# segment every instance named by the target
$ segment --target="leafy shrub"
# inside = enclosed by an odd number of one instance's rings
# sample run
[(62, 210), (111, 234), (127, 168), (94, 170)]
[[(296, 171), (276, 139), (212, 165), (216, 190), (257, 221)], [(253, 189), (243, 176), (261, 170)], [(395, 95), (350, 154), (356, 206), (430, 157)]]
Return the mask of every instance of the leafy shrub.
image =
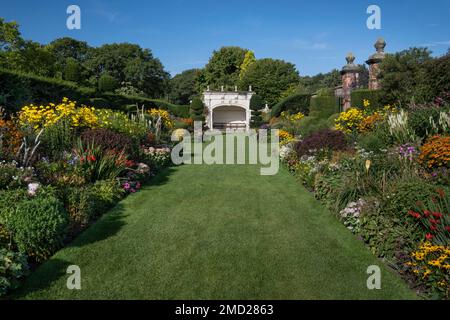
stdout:
[(342, 132), (333, 130), (326, 129), (313, 134), (305, 138), (301, 141), (296, 144), (296, 148), (298, 159), (305, 155), (311, 155), (315, 154), (320, 151), (335, 151), (346, 150), (348, 147), (345, 135)]
[(190, 108), (190, 114), (191, 118), (195, 121), (204, 121), (204, 105), (201, 99), (199, 98), (194, 98), (192, 101)]
[(370, 103), (369, 108), (374, 111), (382, 109), (383, 105), (380, 100), (381, 98), (380, 90), (360, 89), (356, 89), (358, 90), (353, 90), (351, 93), (351, 102), (354, 107), (361, 108), (361, 110), (364, 106), (364, 100), (369, 101)]
[[(54, 196), (52, 190), (40, 190), (35, 197), (26, 197), (15, 203), (11, 210), (2, 210), (2, 223), (6, 228), (20, 251), (35, 259), (37, 261), (41, 261), (47, 258), (62, 245), (68, 220), (67, 214), (63, 207), (62, 203)], [(11, 193), (8, 197), (16, 197), (22, 195)]]
[(103, 181), (98, 181), (94, 184), (83, 187), (72, 187), (65, 190), (63, 198), (64, 198), (65, 205), (69, 214), (72, 226), (72, 231), (75, 232), (79, 229), (83, 228), (109, 209), (119, 200), (123, 193), (119, 187), (117, 181), (113, 180), (101, 180)]
[(298, 126), (300, 135), (304, 137), (308, 136), (314, 133), (322, 130), (329, 129), (330, 127), (327, 119), (320, 119), (308, 116), (302, 119), (298, 122)]
[(450, 168), (450, 136), (434, 136), (429, 138), (427, 142), (423, 145), (421, 149), (421, 153), (419, 157), (419, 162), (428, 169), (443, 167)]
[(320, 96), (312, 97), (310, 103), (310, 111), (309, 116), (321, 119), (324, 118), (328, 118), (335, 113), (339, 112), (339, 108), (338, 99), (334, 96)]
[(108, 74), (104, 74), (102, 75), (101, 75), (98, 81), (98, 87), (99, 91), (104, 92), (113, 92), (119, 85), (118, 81), (112, 76)]
[(21, 278), (27, 275), (29, 271), (26, 257), (23, 253), (14, 252), (4, 248), (0, 248), (0, 297), (6, 294), (10, 290), (18, 288), (20, 278)]
[(272, 108), (271, 115), (273, 117), (277, 117), (282, 113), (280, 112), (286, 111), (290, 113), (296, 113), (300, 112), (306, 115), (310, 114), (309, 113), (309, 109), (311, 96), (308, 94), (295, 94), (284, 99), (278, 103)]
[(121, 151), (125, 151), (128, 155), (132, 155), (138, 147), (128, 136), (118, 133), (108, 129), (90, 129), (83, 132), (81, 136), (81, 139), (85, 145), (92, 144), (99, 147), (104, 151), (110, 150)]

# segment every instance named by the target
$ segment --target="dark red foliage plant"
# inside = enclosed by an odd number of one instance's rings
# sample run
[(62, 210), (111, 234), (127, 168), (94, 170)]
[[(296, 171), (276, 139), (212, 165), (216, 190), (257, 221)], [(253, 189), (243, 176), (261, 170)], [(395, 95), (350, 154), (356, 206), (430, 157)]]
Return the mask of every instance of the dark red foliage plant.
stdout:
[(82, 132), (81, 138), (84, 143), (93, 143), (97, 146), (104, 150), (114, 150), (118, 152), (124, 151), (126, 154), (131, 155), (134, 146), (132, 140), (128, 137), (122, 134), (106, 129), (90, 129)]
[(299, 158), (306, 155), (314, 155), (322, 151), (342, 151), (348, 149), (348, 145), (345, 134), (343, 132), (335, 130), (325, 129), (312, 134), (300, 141), (296, 145), (296, 151)]

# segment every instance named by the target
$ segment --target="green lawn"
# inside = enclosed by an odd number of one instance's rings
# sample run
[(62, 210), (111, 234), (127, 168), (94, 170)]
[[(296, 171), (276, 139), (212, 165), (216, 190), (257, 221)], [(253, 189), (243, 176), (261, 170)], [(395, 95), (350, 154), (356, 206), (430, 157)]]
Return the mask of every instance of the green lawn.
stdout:
[[(57, 253), (30, 276), (21, 290), (15, 293), (17, 298), (36, 299), (400, 299), (416, 297), (399, 278), (385, 267), (343, 226), (326, 210), (283, 168), (277, 176), (260, 176), (258, 166), (242, 165), (213, 166), (185, 165), (166, 170), (140, 192), (127, 198), (79, 237), (69, 246)], [(366, 286), (366, 268), (374, 263), (382, 268), (382, 290), (368, 290)], [(82, 289), (71, 291), (66, 288), (66, 267), (73, 264), (79, 265), (82, 275)]]

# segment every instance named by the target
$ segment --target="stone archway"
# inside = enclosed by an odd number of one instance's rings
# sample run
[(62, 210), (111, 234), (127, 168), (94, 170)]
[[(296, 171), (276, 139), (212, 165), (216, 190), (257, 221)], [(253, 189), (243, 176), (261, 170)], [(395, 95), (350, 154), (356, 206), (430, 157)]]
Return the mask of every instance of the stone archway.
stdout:
[(212, 128), (221, 130), (230, 129), (247, 129), (246, 120), (247, 117), (245, 108), (238, 106), (217, 106), (212, 111)]

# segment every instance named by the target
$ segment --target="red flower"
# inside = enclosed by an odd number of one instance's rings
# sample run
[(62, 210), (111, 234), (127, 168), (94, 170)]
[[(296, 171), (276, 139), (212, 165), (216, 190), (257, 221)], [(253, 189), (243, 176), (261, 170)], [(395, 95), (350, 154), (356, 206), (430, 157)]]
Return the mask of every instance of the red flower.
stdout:
[(418, 213), (411, 210), (409, 210), (408, 214), (415, 218), (420, 219), (421, 217), (422, 216)]
[(440, 222), (440, 221), (433, 219), (429, 219), (429, 222), (433, 224), (439, 224)]
[(97, 161), (96, 160), (95, 156), (91, 155), (88, 157), (89, 162), (90, 161), (93, 162)]
[(426, 234), (426, 239), (429, 240), (433, 239), (433, 235), (429, 233)]
[(433, 226), (430, 226), (430, 229), (433, 231), (437, 230), (437, 227), (435, 225), (431, 225)]
[(431, 212), (427, 210), (424, 210), (424, 213), (425, 217), (429, 217), (431, 214)]
[(446, 226), (445, 229), (450, 232), (450, 226)]
[(443, 216), (443, 214), (438, 212), (433, 212), (432, 215), (436, 218), (442, 218)]

